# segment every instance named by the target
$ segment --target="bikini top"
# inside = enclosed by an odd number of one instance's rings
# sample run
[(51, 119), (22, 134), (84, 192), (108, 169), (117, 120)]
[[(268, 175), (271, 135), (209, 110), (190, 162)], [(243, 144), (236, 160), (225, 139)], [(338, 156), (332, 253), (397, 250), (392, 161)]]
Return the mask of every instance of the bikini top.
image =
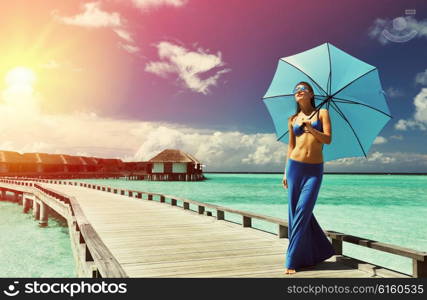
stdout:
[[(313, 128), (314, 128), (319, 131), (323, 132), (322, 122), (320, 121), (319, 116), (319, 110), (317, 113), (317, 119), (315, 122), (311, 123)], [(299, 125), (295, 124), (293, 127), (293, 130), (296, 136), (298, 136), (304, 133), (304, 129)]]

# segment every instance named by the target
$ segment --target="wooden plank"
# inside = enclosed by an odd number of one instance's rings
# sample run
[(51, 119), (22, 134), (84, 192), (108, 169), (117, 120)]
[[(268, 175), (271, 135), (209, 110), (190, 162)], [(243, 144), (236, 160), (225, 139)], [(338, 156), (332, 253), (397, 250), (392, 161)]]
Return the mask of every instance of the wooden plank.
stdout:
[(122, 264), (131, 263), (139, 263), (143, 264), (162, 263), (168, 262), (189, 261), (204, 259), (219, 258), (225, 258), (241, 256), (249, 256), (261, 253), (266, 254), (283, 254), (283, 251), (275, 247), (267, 246), (265, 247), (247, 248), (231, 250), (213, 251), (203, 251), (195, 252), (191, 250), (191, 252), (181, 252), (177, 253), (173, 252), (164, 252), (160, 253), (158, 252), (144, 253), (141, 255), (137, 255), (127, 252), (115, 253), (116, 257)]
[[(277, 245), (270, 241), (254, 241), (232, 242), (227, 241), (222, 244), (213, 244), (208, 248), (203, 245), (199, 244), (192, 245), (189, 247), (186, 245), (161, 245), (141, 247), (132, 248), (123, 246), (121, 247), (117, 246), (110, 250), (118, 255), (122, 254), (131, 255), (135, 255), (135, 257), (143, 256), (147, 255), (160, 254), (168, 255), (170, 253), (180, 253), (211, 252), (230, 251), (234, 251), (244, 249), (248, 249), (264, 247), (277, 247)], [(283, 251), (287, 248), (282, 247)]]
[(110, 277), (119, 278), (128, 277), (126, 273), (122, 267), (111, 253), (108, 248), (103, 242), (90, 224), (79, 224), (79, 228), (85, 239), (86, 244), (90, 250), (90, 253), (95, 262), (102, 277)]
[(256, 257), (242, 257), (223, 259), (212, 259), (201, 261), (196, 261), (169, 263), (163, 264), (161, 263), (149, 265), (145, 264), (123, 264), (123, 268), (129, 273), (135, 274), (137, 272), (143, 276), (155, 277), (156, 276), (173, 276), (181, 274), (190, 274), (202, 272), (228, 271), (237, 270), (244, 270), (248, 268), (267, 268), (281, 266), (284, 264), (284, 255), (267, 255), (263, 256), (261, 255)]
[[(335, 271), (320, 272), (318, 271), (309, 272), (299, 271), (295, 274), (289, 275), (284, 273), (284, 269), (277, 269), (261, 272), (250, 272), (252, 273), (245, 272), (241, 272), (237, 274), (224, 274), (228, 277), (251, 278), (377, 278), (380, 276), (373, 276), (365, 272), (356, 270), (351, 270), (341, 271), (343, 270)], [(198, 274), (194, 277), (200, 277), (204, 276), (209, 277), (208, 274)], [(222, 277), (225, 275), (218, 276), (212, 275), (210, 277)]]

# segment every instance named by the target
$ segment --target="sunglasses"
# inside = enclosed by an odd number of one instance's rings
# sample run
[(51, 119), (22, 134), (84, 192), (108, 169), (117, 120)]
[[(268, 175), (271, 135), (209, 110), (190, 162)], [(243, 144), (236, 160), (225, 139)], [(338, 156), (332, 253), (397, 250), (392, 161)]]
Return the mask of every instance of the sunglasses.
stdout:
[(306, 91), (310, 91), (309, 90), (306, 86), (298, 86), (293, 90), (293, 94), (295, 94), (299, 92), (300, 91), (304, 91), (302, 92)]

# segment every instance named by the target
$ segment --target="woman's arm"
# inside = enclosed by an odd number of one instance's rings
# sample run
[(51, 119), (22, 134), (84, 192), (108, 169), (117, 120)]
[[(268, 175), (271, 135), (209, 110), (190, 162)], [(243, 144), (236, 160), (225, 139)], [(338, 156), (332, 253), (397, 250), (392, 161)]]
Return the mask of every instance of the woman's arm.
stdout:
[[(295, 147), (295, 135), (293, 131), (292, 125), (292, 121), (290, 117), (288, 120), (288, 126), (289, 140), (287, 154), (287, 158), (289, 158), (291, 154), (291, 153)], [(286, 168), (285, 166), (285, 170), (286, 172)], [(286, 176), (285, 172), (284, 175), (285, 176)]]
[(324, 132), (321, 132), (317, 130), (312, 127), (310, 122), (309, 121), (305, 121), (306, 127), (309, 132), (312, 133), (315, 138), (320, 142), (324, 144), (330, 144), (332, 140), (331, 133), (331, 123), (329, 114), (328, 110), (324, 109), (320, 109), (320, 120), (322, 121), (323, 131)]

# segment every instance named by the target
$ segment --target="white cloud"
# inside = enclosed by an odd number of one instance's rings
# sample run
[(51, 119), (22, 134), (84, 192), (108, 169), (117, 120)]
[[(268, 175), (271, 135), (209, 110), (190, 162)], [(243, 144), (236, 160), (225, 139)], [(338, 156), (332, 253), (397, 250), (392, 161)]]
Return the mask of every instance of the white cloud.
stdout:
[[(22, 115), (22, 108), (0, 104), (0, 113), (3, 117), (0, 127), (2, 138), (0, 142), (0, 150), (6, 150), (24, 152), (37, 152), (58, 153), (104, 157), (116, 157), (128, 161), (142, 161), (147, 160), (166, 148), (177, 148), (192, 154), (207, 166), (207, 171), (284, 171), (287, 145), (277, 142), (275, 134), (248, 134), (236, 131), (201, 130), (177, 124), (123, 120), (117, 120), (99, 116), (95, 113), (76, 112), (68, 115), (49, 115), (34, 110), (32, 114)], [(363, 157), (351, 158), (345, 158), (330, 162), (326, 162), (325, 166), (330, 167), (374, 168), (376, 170), (382, 166), (388, 166), (393, 167), (397, 170), (406, 164), (419, 168), (427, 165), (427, 155), (414, 153), (385, 153), (377, 151), (369, 155), (367, 159)]]
[(400, 90), (396, 88), (392, 87), (391, 87), (386, 90), (386, 92), (387, 96), (391, 98), (394, 98), (399, 97), (403, 95), (403, 92)]
[(117, 28), (112, 30), (122, 39), (129, 43), (135, 42), (134, 41), (130, 33), (127, 31), (121, 28)]
[(413, 118), (406, 120), (401, 118), (395, 125), (395, 129), (400, 130), (414, 129), (417, 128), (421, 130), (427, 130), (427, 88), (423, 88), (416, 96), (414, 99), (415, 112)]
[(325, 165), (328, 171), (332, 169), (339, 172), (361, 172), (365, 171), (376, 172), (406, 172), (410, 171), (417, 172), (425, 172), (427, 167), (427, 154), (406, 152), (387, 152), (383, 153), (377, 151), (368, 155), (368, 158), (360, 157), (356, 157), (344, 158), (333, 161), (326, 162)]
[(134, 44), (134, 40), (130, 32), (122, 28), (117, 28), (112, 30), (117, 34), (117, 36), (120, 38), (126, 42), (126, 43), (119, 42), (118, 44), (120, 48), (124, 49), (127, 52), (132, 54), (136, 53), (140, 51), (140, 48), (135, 45), (132, 44)]
[(416, 74), (415, 81), (416, 83), (424, 85), (427, 85), (427, 69), (423, 72), (419, 72), (421, 73)]
[(58, 16), (56, 10), (53, 14), (56, 20), (57, 20), (68, 25), (73, 25), (78, 26), (99, 28), (100, 27), (121, 27), (122, 23), (120, 15), (116, 12), (109, 13), (101, 10), (100, 6), (100, 2), (91, 2), (83, 5), (83, 13), (79, 14), (72, 17), (64, 17)]
[(145, 70), (149, 72), (153, 73), (162, 77), (166, 78), (169, 73), (179, 72), (178, 71), (178, 69), (173, 65), (167, 62), (152, 62), (148, 64), (147, 63)]
[(387, 139), (381, 136), (377, 136), (374, 141), (373, 144), (382, 144), (387, 143)]
[(414, 18), (409, 16), (408, 19), (408, 26), (409, 28), (414, 30), (417, 31), (419, 37), (427, 37), (427, 19), (422, 20), (418, 21)]
[(373, 161), (377, 161), (384, 164), (388, 164), (395, 161), (396, 159), (392, 157), (388, 156), (386, 156), (382, 153), (377, 151), (378, 152), (375, 152), (370, 155), (369, 155), (367, 160), (371, 162)]
[[(147, 160), (166, 148), (177, 148), (192, 154), (212, 171), (217, 170), (274, 170), (284, 164), (286, 152), (284, 144), (277, 142), (273, 134), (247, 134), (239, 132), (225, 132), (209, 130), (199, 130), (175, 124), (116, 120), (99, 117), (95, 114), (78, 113), (67, 115), (50, 115), (42, 114), (34, 115), (31, 121), (12, 117), (5, 119), (0, 125), (0, 129), (3, 134), (0, 149), (23, 152), (35, 152), (62, 153), (76, 155), (83, 153), (87, 155), (105, 157), (116, 157), (131, 161)], [(0, 113), (4, 107), (0, 106)]]
[(123, 49), (129, 53), (133, 54), (134, 53), (139, 52), (139, 47), (127, 44), (119, 43), (119, 47)]
[(388, 22), (387, 20), (379, 18), (378, 18), (374, 20), (374, 24), (369, 28), (368, 33), (369, 36), (374, 39), (377, 38), (380, 43), (383, 44), (383, 45), (388, 43), (389, 42), (384, 36), (382, 33), (385, 27)]
[(396, 161), (396, 158), (391, 155), (386, 155), (383, 153), (377, 151), (370, 154), (369, 154), (367, 158), (363, 157), (354, 157), (342, 158), (337, 160), (331, 161), (326, 162), (325, 165), (336, 166), (341, 166), (362, 165), (367, 165), (373, 162), (376, 162), (382, 164), (388, 164), (392, 163)]
[(205, 164), (211, 170), (240, 170), (250, 168), (255, 169), (260, 166), (264, 168), (272, 170), (281, 164), (285, 164), (285, 145), (277, 142), (273, 134), (246, 134), (234, 131), (232, 132), (208, 131), (201, 134), (198, 130), (183, 127), (179, 128), (174, 128), (170, 125), (164, 124), (158, 127), (146, 129), (149, 124), (144, 124), (139, 129), (140, 133), (145, 132), (145, 137), (134, 158), (140, 160), (148, 159), (155, 155), (160, 151), (166, 148), (175, 148), (182, 149), (191, 153)]
[(415, 113), (414, 117), (415, 121), (421, 122), (427, 125), (427, 88), (423, 88), (419, 94), (415, 97), (414, 101), (415, 109)]
[(187, 2), (187, 0), (132, 0), (135, 6), (142, 9), (146, 9), (153, 8), (161, 6), (170, 6), (179, 7), (185, 5)]
[(420, 130), (427, 130), (427, 127), (423, 124), (421, 122), (413, 121), (415, 120), (410, 120), (400, 119), (395, 125), (395, 129), (405, 131), (409, 129), (416, 129), (418, 128)]
[(403, 140), (403, 136), (401, 135), (394, 135), (390, 136), (390, 139)]
[(91, 2), (83, 5), (83, 13), (70, 17), (62, 17), (58, 16), (56, 11), (53, 12), (53, 15), (56, 20), (65, 24), (70, 25), (94, 28), (112, 28), (112, 31), (122, 40), (127, 43), (123, 43), (119, 42), (118, 44), (120, 48), (131, 54), (139, 52), (140, 48), (134, 45), (134, 40), (131, 33), (124, 28), (122, 19), (119, 13), (115, 12), (107, 12), (102, 10), (100, 2)]
[[(164, 61), (156, 62), (151, 62), (147, 64), (145, 70), (160, 76), (165, 77), (170, 73), (176, 73), (185, 85), (187, 87), (192, 90), (204, 94), (208, 94), (210, 86), (215, 86), (221, 74), (228, 72), (231, 70), (222, 68), (225, 64), (222, 60), (220, 51), (216, 55), (207, 53), (202, 49), (197, 49), (197, 51), (192, 51), (188, 50), (183, 47), (167, 42), (161, 42), (157, 45), (159, 57)], [(214, 74), (206, 76), (208, 72)]]

